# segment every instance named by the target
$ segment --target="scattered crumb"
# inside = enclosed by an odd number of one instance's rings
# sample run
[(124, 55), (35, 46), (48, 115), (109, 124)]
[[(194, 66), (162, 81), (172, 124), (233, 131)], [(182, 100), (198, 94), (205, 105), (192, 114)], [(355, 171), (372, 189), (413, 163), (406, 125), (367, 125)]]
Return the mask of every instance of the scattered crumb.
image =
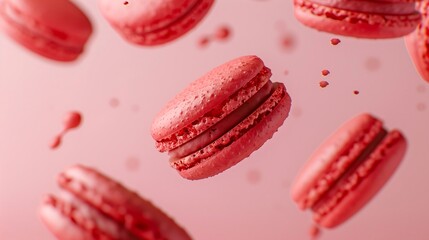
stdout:
[(356, 95), (359, 95), (361, 93), (357, 90), (355, 90), (352, 92)]
[(130, 3), (128, 1), (123, 1), (125, 2), (122, 4), (127, 5)]
[(310, 234), (311, 239), (316, 239), (320, 236), (321, 232), (319, 227), (315, 224), (313, 224), (310, 229), (309, 232), (309, 236)]
[(331, 40), (331, 44), (333, 45), (337, 45), (342, 41), (340, 39), (336, 38), (332, 38)]
[(202, 36), (198, 41), (199, 48), (200, 47), (206, 47), (210, 42), (210, 38), (207, 36)]
[(64, 127), (64, 131), (70, 130), (71, 129), (76, 128), (81, 124), (82, 118), (81, 114), (79, 112), (75, 111), (70, 111), (72, 112), (67, 113), (66, 117), (64, 119), (64, 123), (63, 121)]
[(216, 29), (215, 34), (214, 32), (214, 37), (215, 39), (225, 41), (223, 40), (228, 40), (231, 34), (231, 30), (229, 26), (223, 25)]
[(321, 88), (324, 88), (328, 86), (329, 84), (329, 82), (325, 81), (320, 81), (319, 85), (320, 85)]
[(325, 76), (329, 75), (330, 73), (330, 71), (326, 69), (325, 69), (321, 71), (322, 75)]

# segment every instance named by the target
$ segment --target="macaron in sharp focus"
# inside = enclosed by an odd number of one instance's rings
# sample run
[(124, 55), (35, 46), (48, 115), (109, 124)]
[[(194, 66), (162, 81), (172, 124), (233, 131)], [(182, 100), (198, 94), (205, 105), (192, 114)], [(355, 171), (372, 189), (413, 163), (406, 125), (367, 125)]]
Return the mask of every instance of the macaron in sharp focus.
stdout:
[(0, 28), (8, 35), (17, 42), (34, 52), (49, 59), (66, 62), (74, 60), (80, 56), (84, 50), (85, 45), (92, 33), (92, 24), (84, 12), (69, 0), (0, 0)]
[(136, 44), (150, 46), (163, 44), (169, 42), (178, 38), (186, 33), (196, 26), (204, 17), (208, 12), (215, 0), (149, 0), (143, 1), (137, 0), (121, 1), (99, 0), (99, 7), (102, 14), (113, 27), (128, 41)]
[(421, 15), (415, 8), (415, 0), (294, 0), (295, 11), (295, 15), (298, 20), (305, 25), (320, 31), (341, 35), (362, 38), (394, 38), (404, 36), (412, 32), (420, 22)]
[(398, 130), (387, 131), (380, 120), (368, 114), (361, 114), (348, 121), (327, 139), (312, 155), (296, 178), (291, 191), (292, 198), (301, 209), (311, 209), (313, 213), (313, 220), (322, 227), (333, 228), (344, 222), (360, 210), (383, 186), (395, 171), (403, 158), (406, 150), (406, 140)]
[(142, 198), (119, 183), (93, 169), (81, 165), (77, 165), (64, 171), (59, 175), (58, 180), (61, 190), (59, 195), (49, 195), (40, 208), (40, 215), (43, 222), (59, 240), (118, 240), (191, 240), (190, 236), (168, 216), (150, 202)]
[(182, 177), (193, 180), (205, 178), (215, 175), (231, 167), (250, 155), (254, 151), (261, 147), (277, 130), (281, 126), (288, 115), (291, 104), (291, 100), (283, 83), (270, 81), (271, 72), (257, 56), (243, 56), (228, 62), (215, 68), (197, 80), (193, 82), (166, 105), (154, 119), (151, 130), (152, 136), (156, 141), (156, 146), (159, 151), (169, 153), (171, 166), (177, 170)]
[(422, 15), (422, 20), (415, 31), (411, 34), (405, 37), (406, 45), (410, 56), (417, 70), (422, 78), (428, 82), (429, 82), (429, 31), (427, 30), (429, 27), (429, 1), (423, 1), (417, 4), (417, 5)]

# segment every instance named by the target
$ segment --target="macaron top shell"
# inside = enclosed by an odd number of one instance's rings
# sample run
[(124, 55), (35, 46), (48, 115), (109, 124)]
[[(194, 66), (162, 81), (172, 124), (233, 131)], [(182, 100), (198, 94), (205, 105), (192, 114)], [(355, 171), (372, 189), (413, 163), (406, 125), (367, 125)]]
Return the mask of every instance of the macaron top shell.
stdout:
[(193, 82), (166, 105), (155, 118), (152, 125), (151, 132), (153, 138), (158, 141), (178, 131), (204, 115), (215, 107), (226, 101), (230, 96), (244, 86), (248, 82), (254, 78), (263, 68), (264, 64), (261, 59), (256, 56), (245, 56), (233, 60), (217, 67), (200, 78)]
[(78, 46), (80, 47), (85, 44), (92, 32), (92, 24), (86, 15), (74, 4), (68, 0), (2, 0), (0, 3), (4, 16), (14, 21), (18, 24), (22, 24), (23, 27), (32, 26), (31, 30), (36, 31), (37, 35), (43, 36), (50, 40), (73, 46)]

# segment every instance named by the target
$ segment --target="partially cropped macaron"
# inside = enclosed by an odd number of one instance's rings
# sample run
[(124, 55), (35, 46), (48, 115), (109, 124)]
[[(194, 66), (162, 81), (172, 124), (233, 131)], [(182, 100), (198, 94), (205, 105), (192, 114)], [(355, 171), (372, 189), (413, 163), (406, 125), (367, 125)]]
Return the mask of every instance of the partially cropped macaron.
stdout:
[(85, 46), (93, 30), (90, 20), (82, 10), (70, 0), (0, 0), (0, 28), (9, 36), (17, 42), (33, 52), (50, 59), (65, 62), (76, 60), (84, 51)]
[(416, 68), (420, 75), (425, 81), (429, 82), (429, 31), (427, 30), (429, 27), (429, 1), (423, 1), (418, 4), (418, 8), (422, 15), (422, 21), (414, 32), (406, 37), (406, 46), (408, 50), (410, 56)]
[(98, 239), (109, 240), (190, 240), (191, 238), (182, 227), (178, 225), (160, 209), (114, 180), (94, 169), (80, 165), (76, 165), (67, 169), (59, 174), (58, 181), (61, 191), (56, 195), (49, 195), (43, 203), (40, 209), (40, 217), (51, 232), (60, 240), (94, 240)]
[(287, 117), (291, 106), (291, 100), (283, 83), (270, 81), (271, 71), (258, 56), (243, 56), (230, 61), (215, 68), (189, 85), (170, 101), (165, 106), (154, 119), (151, 130), (152, 136), (156, 142), (157, 149), (162, 152), (169, 152), (171, 166), (177, 170), (183, 178), (193, 180), (206, 178), (216, 175), (233, 166), (248, 156), (263, 145), (267, 140), (271, 138)]
[(403, 159), (407, 146), (406, 140), (400, 131), (396, 130), (387, 131), (384, 127), (382, 121), (369, 114), (365, 113), (357, 116), (348, 121), (333, 133), (312, 155), (296, 178), (292, 186), (291, 194), (293, 199), (301, 209), (310, 209), (313, 213), (313, 220), (320, 226), (327, 228), (333, 228), (345, 222), (367, 204), (385, 184), (391, 177)]
[(98, 0), (100, 9), (102, 14), (107, 20), (119, 33), (123, 38), (132, 43), (140, 45), (150, 46), (164, 44), (172, 41), (180, 37), (192, 29), (207, 15), (215, 0), (147, 0), (143, 1), (139, 0), (117, 1), (107, 0)]
[(374, 39), (402, 37), (412, 32), (420, 22), (421, 15), (415, 8), (415, 3), (419, 0), (294, 0), (295, 12), (295, 16), (300, 22), (309, 27), (325, 32), (341, 35), (362, 38), (370, 38)]

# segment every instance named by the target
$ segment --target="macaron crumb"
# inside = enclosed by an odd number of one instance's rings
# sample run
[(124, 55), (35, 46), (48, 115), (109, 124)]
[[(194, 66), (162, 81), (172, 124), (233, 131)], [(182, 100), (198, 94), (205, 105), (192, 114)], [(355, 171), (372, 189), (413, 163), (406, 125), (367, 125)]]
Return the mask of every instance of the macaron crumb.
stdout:
[(128, 5), (130, 3), (128, 1), (124, 1), (123, 5)]
[(332, 38), (331, 40), (331, 44), (333, 45), (337, 45), (342, 41), (340, 39), (336, 38)]
[(70, 111), (66, 116), (64, 120), (64, 131), (70, 130), (71, 129), (76, 128), (81, 124), (82, 118), (81, 114), (79, 112), (75, 111)]
[(309, 236), (310, 234), (311, 239), (316, 239), (320, 236), (321, 232), (319, 227), (315, 224), (313, 224), (310, 229), (309, 232)]
[(215, 30), (214, 37), (215, 39), (223, 41), (228, 40), (231, 34), (231, 28), (225, 25), (223, 25), (219, 27)]
[(322, 75), (325, 76), (329, 75), (330, 73), (330, 71), (326, 69), (325, 69), (321, 71)]
[(357, 90), (355, 90), (353, 91), (354, 95), (359, 95), (361, 93)]
[(198, 41), (198, 46), (201, 47), (206, 47), (210, 42), (210, 38), (207, 36), (202, 36)]
[(320, 87), (323, 88), (327, 87), (329, 84), (329, 82), (325, 81), (320, 81), (319, 84)]
[(53, 138), (51, 143), (50, 146), (51, 149), (55, 149), (59, 147), (61, 143), (61, 141), (62, 135), (60, 134), (58, 135)]

